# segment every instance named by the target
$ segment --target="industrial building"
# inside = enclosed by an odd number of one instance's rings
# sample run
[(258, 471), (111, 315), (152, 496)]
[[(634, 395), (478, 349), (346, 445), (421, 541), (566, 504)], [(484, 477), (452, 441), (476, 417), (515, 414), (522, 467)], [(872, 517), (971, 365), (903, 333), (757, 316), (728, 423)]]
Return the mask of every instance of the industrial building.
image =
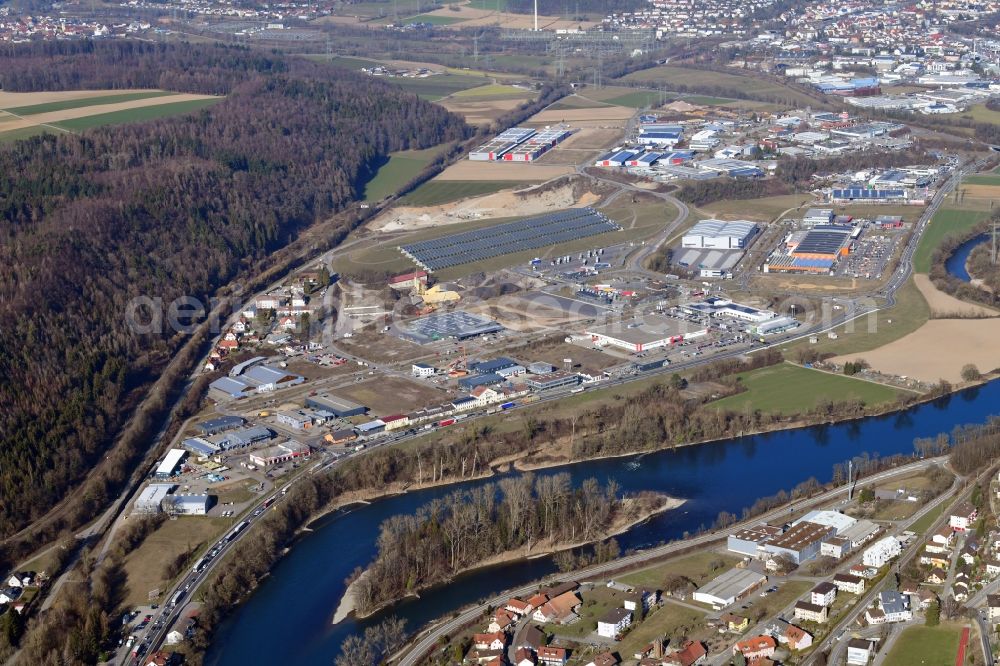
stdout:
[(134, 502), (133, 509), (133, 514), (150, 515), (154, 515), (162, 512), (162, 502), (175, 487), (173, 484), (167, 484), (153, 483), (145, 487)]
[(351, 401), (328, 393), (323, 393), (318, 395), (305, 397), (305, 405), (314, 409), (320, 412), (326, 412), (335, 417), (340, 418), (347, 418), (353, 416), (364, 415), (369, 409), (365, 406)]
[(509, 128), (486, 143), (470, 152), (469, 159), (473, 161), (494, 161), (502, 159), (505, 154), (513, 150), (536, 134), (536, 130), (528, 128)]
[(608, 345), (621, 348), (631, 352), (637, 353), (667, 346), (687, 340), (707, 335), (709, 329), (691, 324), (687, 322), (658, 315), (645, 315), (642, 320), (629, 323), (619, 322), (588, 328), (584, 332), (596, 346)]
[(214, 444), (209, 441), (199, 437), (187, 438), (183, 440), (182, 445), (185, 449), (194, 454), (200, 458), (207, 458), (217, 454), (221, 451), (220, 447)]
[(732, 221), (725, 221), (714, 219), (707, 219), (699, 222), (683, 235), (681, 244), (683, 248), (704, 248), (728, 250), (739, 249), (744, 249), (748, 246), (749, 242), (758, 231), (758, 227), (755, 223), (746, 220)]
[(290, 440), (289, 441), (253, 452), (249, 456), (251, 463), (263, 467), (267, 467), (286, 462), (299, 457), (308, 457), (310, 454), (310, 449), (308, 445)]
[(731, 278), (733, 270), (745, 254), (743, 250), (729, 250), (686, 248), (677, 248), (674, 252), (671, 261), (674, 265), (682, 267), (692, 271), (696, 271), (699, 277), (708, 278)]
[(805, 522), (809, 522), (834, 528), (838, 536), (857, 523), (857, 520), (840, 512), (829, 510), (812, 510), (796, 521), (793, 525)]
[(524, 381), (532, 390), (541, 391), (577, 386), (581, 380), (580, 375), (573, 373), (568, 373), (554, 372), (549, 374), (528, 376)]
[(799, 321), (789, 316), (779, 316), (751, 326), (750, 332), (754, 334), (763, 336), (779, 334), (796, 328), (800, 325)]
[(210, 384), (209, 396), (217, 400), (226, 400), (242, 398), (255, 393), (263, 393), (300, 384), (305, 381), (304, 377), (286, 371), (282, 369), (264, 365), (259, 365), (250, 368), (238, 377), (221, 377)]
[(267, 440), (274, 436), (272, 431), (263, 426), (251, 426), (253, 427), (244, 428), (212, 437), (209, 442), (223, 450), (227, 450), (237, 448), (245, 448), (250, 446)]
[(163, 500), (162, 506), (165, 512), (172, 515), (206, 515), (214, 504), (215, 500), (214, 496), (203, 494), (197, 495), (171, 495)]
[(625, 150), (618, 150), (599, 156), (595, 162), (595, 166), (602, 167), (622, 167), (627, 166), (628, 162), (641, 154), (641, 151)]
[(727, 540), (727, 550), (749, 557), (758, 558), (764, 544), (781, 535), (783, 531), (780, 527), (773, 526), (766, 524), (761, 524), (756, 526), (742, 529), (729, 536)]
[(534, 161), (550, 149), (570, 136), (570, 130), (563, 128), (542, 130), (532, 135), (515, 147), (505, 152), (501, 156), (494, 158), (503, 161), (526, 162)]
[(229, 416), (227, 415), (207, 420), (196, 424), (196, 426), (204, 435), (208, 436), (212, 435), (242, 426), (245, 422), (244, 418), (237, 416)]
[(831, 194), (832, 200), (837, 203), (845, 203), (859, 201), (867, 203), (897, 203), (903, 201), (907, 201), (909, 197), (907, 190), (903, 188), (884, 189), (862, 188), (848, 188), (844, 189), (832, 189)]
[(156, 468), (154, 475), (156, 479), (168, 479), (175, 475), (179, 470), (182, 462), (187, 455), (187, 451), (180, 449), (175, 449), (171, 448), (163, 459)]
[(678, 308), (691, 314), (716, 317), (726, 317), (755, 324), (759, 324), (777, 316), (772, 310), (760, 310), (751, 306), (736, 303), (728, 299), (719, 297), (708, 297), (701, 301), (683, 304)]
[(411, 339), (422, 344), (450, 338), (461, 340), (503, 331), (504, 327), (497, 322), (484, 316), (461, 310), (435, 313), (411, 321), (398, 327)]
[(806, 212), (802, 219), (803, 225), (810, 227), (822, 225), (828, 225), (832, 223), (834, 219), (834, 211), (831, 209), (810, 208)]
[(692, 596), (692, 600), (718, 607), (727, 606), (742, 598), (765, 583), (768, 579), (765, 575), (749, 569), (733, 568), (708, 583), (694, 592)]
[(816, 557), (820, 553), (822, 541), (836, 534), (836, 529), (830, 526), (806, 521), (796, 523), (780, 536), (764, 544), (762, 550), (770, 556), (787, 556), (794, 564), (799, 565)]

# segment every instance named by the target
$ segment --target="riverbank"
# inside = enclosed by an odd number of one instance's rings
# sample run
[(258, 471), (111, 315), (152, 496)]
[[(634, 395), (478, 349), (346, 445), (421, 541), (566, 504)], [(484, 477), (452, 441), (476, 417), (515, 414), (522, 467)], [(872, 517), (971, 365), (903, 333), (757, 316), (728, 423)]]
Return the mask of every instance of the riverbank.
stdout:
[[(458, 570), (450, 579), (412, 591), (407, 598), (419, 598), (421, 592), (437, 587), (452, 584), (456, 578), (488, 568), (525, 560), (550, 556), (560, 552), (571, 550), (593, 544), (620, 535), (660, 514), (673, 510), (683, 505), (686, 500), (665, 495), (657, 495), (658, 502), (656, 506), (643, 509), (639, 504), (650, 497), (625, 499), (621, 517), (617, 520), (599, 537), (594, 539), (564, 543), (552, 543), (540, 542), (532, 544), (526, 550), (522, 548), (506, 551), (481, 561), (475, 565)], [(352, 616), (358, 619), (364, 619), (377, 614), (401, 600), (379, 605), (365, 612), (359, 612), (356, 607), (356, 592), (358, 583), (368, 575), (371, 569), (367, 569), (349, 584), (337, 606), (332, 623), (337, 624)], [(639, 511), (639, 515), (631, 515), (635, 511)]]

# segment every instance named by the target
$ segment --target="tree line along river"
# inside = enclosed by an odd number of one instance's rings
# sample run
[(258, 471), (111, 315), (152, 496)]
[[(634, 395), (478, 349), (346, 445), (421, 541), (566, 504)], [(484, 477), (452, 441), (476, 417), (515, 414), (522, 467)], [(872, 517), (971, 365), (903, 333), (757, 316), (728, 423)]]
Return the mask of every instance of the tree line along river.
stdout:
[[(656, 491), (687, 500), (680, 508), (663, 513), (617, 537), (623, 549), (647, 547), (711, 525), (722, 510), (736, 515), (759, 499), (793, 487), (812, 476), (824, 483), (831, 479), (834, 466), (862, 453), (883, 456), (913, 453), (913, 439), (950, 432), (957, 425), (985, 422), (990, 415), (1000, 412), (1000, 384), (999, 380), (892, 414), (836, 424), (742, 437), (630, 457), (580, 462), (541, 472), (568, 471), (575, 485), (592, 476), (603, 484), (613, 477), (625, 492)], [(331, 665), (344, 638), (381, 619), (378, 615), (365, 621), (347, 620), (335, 626), (330, 622), (346, 587), (344, 581), (357, 566), (366, 567), (373, 558), (381, 521), (397, 513), (411, 513), (426, 502), (456, 490), (448, 486), (416, 491), (341, 510), (319, 519), (245, 604), (220, 626), (205, 662), (212, 666), (242, 666), (249, 663), (277, 663), (291, 665)], [(551, 557), (516, 562), (464, 575), (446, 586), (427, 591), (418, 599), (406, 600), (391, 611), (407, 620), (410, 631), (483, 597), (535, 580), (556, 570)]]

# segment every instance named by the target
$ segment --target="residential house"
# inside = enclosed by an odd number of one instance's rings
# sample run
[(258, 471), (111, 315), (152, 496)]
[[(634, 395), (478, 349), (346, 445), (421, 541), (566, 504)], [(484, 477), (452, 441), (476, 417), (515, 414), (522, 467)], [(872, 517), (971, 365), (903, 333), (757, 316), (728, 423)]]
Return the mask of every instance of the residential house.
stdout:
[(826, 606), (821, 606), (804, 601), (800, 601), (795, 604), (794, 611), (794, 616), (796, 620), (810, 621), (818, 623), (825, 623), (828, 618), (828, 610)]
[(937, 585), (943, 584), (947, 578), (947, 572), (943, 569), (939, 567), (935, 567), (926, 578), (926, 582), (930, 584)]
[(813, 635), (802, 628), (792, 624), (787, 624), (783, 635), (779, 637), (779, 642), (787, 645), (792, 650), (803, 650), (809, 648), (813, 642)]
[(657, 591), (644, 588), (640, 588), (631, 595), (625, 598), (623, 605), (628, 610), (638, 614), (641, 605), (642, 615), (647, 612), (657, 603), (659, 596)]
[(886, 590), (879, 593), (879, 605), (881, 610), (884, 615), (884, 622), (889, 623), (908, 621), (912, 618), (912, 613), (910, 609), (910, 601), (908, 595), (903, 595), (894, 590)]
[(183, 633), (177, 630), (172, 630), (166, 635), (165, 642), (166, 645), (175, 645), (180, 643), (184, 641), (185, 637)]
[(977, 509), (967, 502), (963, 502), (953, 508), (949, 517), (949, 526), (954, 531), (959, 532), (963, 532), (967, 531), (971, 528), (977, 517)]
[(878, 568), (873, 567), (860, 564), (858, 565), (854, 565), (849, 569), (849, 573), (867, 579), (872, 579), (878, 575)]
[(565, 666), (568, 660), (568, 651), (564, 648), (558, 647), (542, 646), (537, 651), (538, 663), (545, 666)]
[(987, 576), (994, 577), (1000, 575), (1000, 562), (991, 559), (984, 562), (985, 565), (984, 570)]
[(741, 633), (749, 628), (749, 618), (740, 616), (730, 613), (726, 613), (721, 616), (720, 620), (728, 631), (736, 633)]
[(519, 632), (520, 637), (519, 642), (515, 647), (519, 649), (522, 648), (537, 652), (546, 643), (546, 639), (543, 633), (537, 627), (529, 626), (523, 632)]
[(535, 611), (550, 600), (548, 594), (540, 593), (534, 595), (528, 599), (527, 604), (530, 610)]
[(626, 631), (631, 624), (632, 618), (632, 612), (624, 608), (612, 608), (597, 622), (597, 631), (598, 635), (606, 638), (617, 639)]
[(945, 525), (932, 535), (930, 542), (935, 545), (943, 548), (949, 550), (952, 548), (955, 537), (954, 531)]
[(8, 604), (14, 602), (21, 596), (22, 588), (9, 586), (0, 590), (0, 604)]
[(956, 601), (963, 602), (967, 600), (969, 595), (970, 576), (968, 570), (962, 569), (956, 572), (952, 588), (953, 596)]
[(701, 642), (689, 641), (678, 650), (669, 654), (664, 656), (661, 663), (670, 666), (695, 666), (703, 663), (707, 661), (707, 648)]
[(12, 573), (7, 580), (7, 585), (11, 587), (26, 587), (33, 584), (35, 575), (33, 572), (19, 572), (17, 573)]
[(603, 652), (593, 657), (585, 666), (616, 666), (619, 662), (616, 656), (610, 652)]
[(964, 563), (970, 566), (974, 564), (977, 555), (978, 545), (975, 541), (968, 540), (960, 552), (959, 556)]
[(862, 557), (862, 563), (867, 567), (880, 568), (896, 557), (899, 556), (902, 550), (900, 542), (896, 537), (890, 536), (886, 536), (875, 543), (864, 551)]
[(518, 616), (522, 616), (531, 612), (534, 608), (528, 603), (516, 598), (512, 598), (506, 602), (504, 609)]
[(534, 652), (532, 650), (525, 648), (518, 648), (515, 653), (514, 657), (513, 666), (536, 666), (536, 660), (534, 656)]
[(505, 609), (497, 609), (495, 612), (488, 629), (489, 632), (505, 632), (514, 627), (516, 623), (514, 615)]
[(732, 649), (734, 655), (741, 652), (748, 661), (754, 659), (771, 657), (774, 653), (777, 646), (774, 638), (766, 635), (761, 635), (742, 641), (736, 643)]
[(864, 578), (850, 574), (839, 573), (834, 575), (833, 583), (839, 591), (845, 592), (857, 595), (864, 594), (866, 583)]
[(578, 596), (573, 592), (566, 592), (544, 603), (534, 612), (532, 616), (535, 621), (543, 623), (551, 623), (566, 624), (576, 619), (576, 615), (575, 611), (582, 603)]
[(499, 666), (504, 656), (504, 650), (485, 650), (473, 648), (466, 655), (464, 660), (468, 663), (474, 663), (483, 666)]
[(932, 591), (925, 588), (919, 590), (917, 594), (919, 601), (920, 608), (925, 611), (939, 597)]
[(478, 650), (502, 650), (506, 647), (507, 637), (504, 632), (496, 632), (481, 634), (475, 634), (473, 637), (473, 646)]
[(946, 568), (950, 565), (949, 556), (945, 553), (938, 553), (930, 552), (925, 549), (920, 553), (919, 560), (919, 564), (935, 567)]
[(167, 666), (173, 663), (173, 654), (162, 651), (156, 651), (148, 656), (143, 663), (146, 666)]
[(987, 597), (987, 606), (988, 618), (992, 621), (997, 620), (1000, 616), (1000, 594), (989, 594)]
[(864, 666), (868, 664), (874, 653), (873, 643), (869, 640), (858, 638), (853, 638), (848, 642), (847, 651), (847, 664), (855, 666)]
[(815, 586), (812, 590), (810, 596), (810, 600), (812, 604), (820, 606), (831, 606), (835, 599), (837, 591), (837, 587), (832, 583), (824, 581)]

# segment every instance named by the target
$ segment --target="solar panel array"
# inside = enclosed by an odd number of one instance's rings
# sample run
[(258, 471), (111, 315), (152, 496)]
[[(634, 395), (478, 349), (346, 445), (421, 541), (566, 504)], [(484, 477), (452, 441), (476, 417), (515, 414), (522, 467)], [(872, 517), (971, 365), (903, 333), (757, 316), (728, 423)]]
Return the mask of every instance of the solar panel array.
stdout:
[(424, 268), (431, 271), (472, 262), (480, 261), (507, 254), (544, 247), (616, 230), (622, 229), (602, 214), (588, 207), (565, 210), (541, 216), (447, 236), (440, 238), (402, 246), (401, 251)]
[(836, 255), (850, 236), (850, 229), (842, 230), (834, 230), (827, 228), (820, 229), (815, 228), (809, 232), (792, 253), (793, 255), (808, 254), (819, 254)]

